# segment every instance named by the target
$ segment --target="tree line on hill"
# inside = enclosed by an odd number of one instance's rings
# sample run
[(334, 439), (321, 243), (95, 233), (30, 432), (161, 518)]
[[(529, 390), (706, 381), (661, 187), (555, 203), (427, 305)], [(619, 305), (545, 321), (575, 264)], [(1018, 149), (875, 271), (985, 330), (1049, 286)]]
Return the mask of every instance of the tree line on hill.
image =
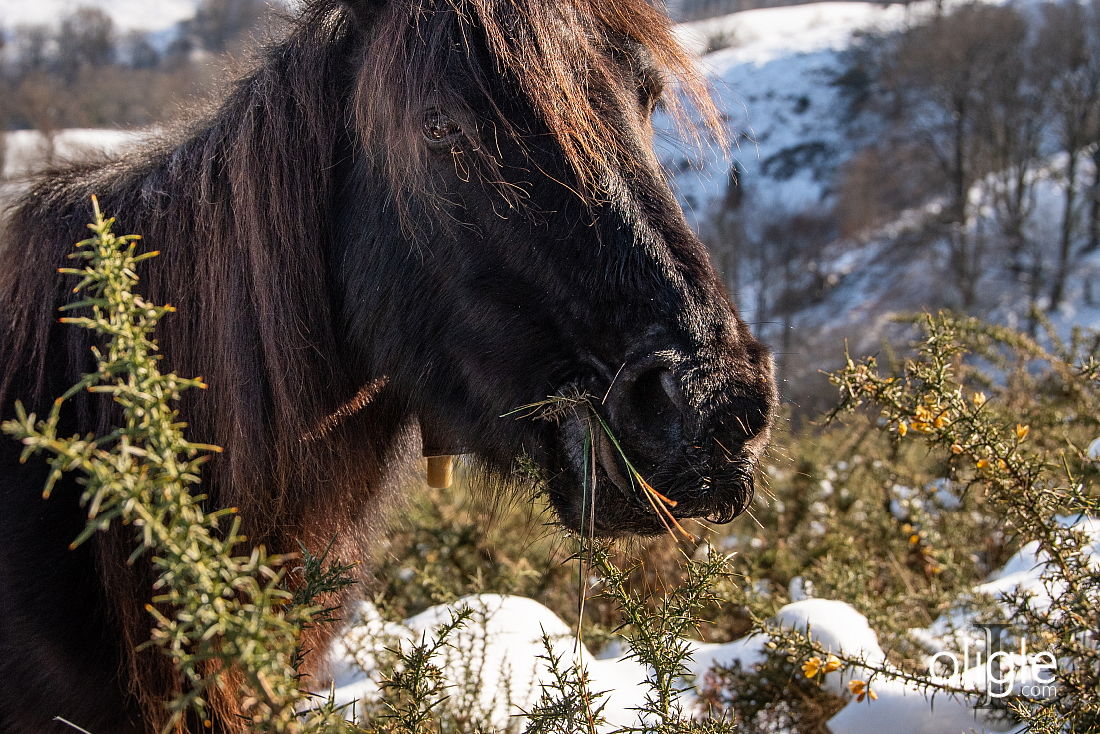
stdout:
[(173, 33), (160, 35), (120, 29), (101, 8), (82, 5), (57, 23), (0, 27), (0, 130), (35, 129), (45, 135), (48, 158), (53, 156), (52, 141), (55, 131), (70, 127), (143, 127), (176, 118), (181, 104), (216, 88), (222, 77), (223, 55), (239, 50), (249, 37), (274, 16), (265, 0), (200, 0), (194, 17), (180, 24)]
[[(1003, 258), (1032, 303), (1054, 310), (1065, 301), (1067, 278), (1078, 256), (1100, 249), (1100, 1), (1066, 1), (1041, 4), (1033, 13), (1007, 5), (967, 5), (886, 42), (861, 49), (866, 66), (877, 69), (869, 89), (882, 91), (859, 103), (877, 108), (889, 124), (888, 133), (864, 157), (881, 156), (886, 170), (901, 171), (890, 158), (899, 154), (918, 163), (917, 175), (947, 199), (939, 221), (947, 236), (960, 304), (964, 307), (975, 305), (990, 258)], [(1060, 211), (1052, 228), (1033, 227), (1038, 190), (1043, 181), (1054, 181), (1061, 193)], [(985, 234), (966, 225), (985, 211), (994, 228)], [(902, 197), (898, 202), (876, 201), (878, 209), (912, 205)], [(858, 186), (859, 173), (850, 169), (847, 181)]]
[[(811, 4), (821, 0), (669, 0), (665, 3), (669, 14), (676, 22), (685, 22), (712, 18), (739, 12), (758, 9)], [(907, 4), (913, 0), (864, 0), (881, 4)]]

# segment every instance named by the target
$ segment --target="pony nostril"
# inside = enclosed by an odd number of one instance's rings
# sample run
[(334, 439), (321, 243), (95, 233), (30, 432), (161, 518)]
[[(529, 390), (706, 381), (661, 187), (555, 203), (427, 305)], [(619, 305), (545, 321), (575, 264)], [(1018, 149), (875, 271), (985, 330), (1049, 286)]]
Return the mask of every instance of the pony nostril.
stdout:
[(679, 419), (681, 396), (674, 377), (666, 369), (660, 368), (643, 373), (630, 385), (628, 394), (629, 408), (641, 427), (649, 427), (657, 429)]
[(607, 405), (614, 429), (622, 434), (621, 438), (633, 447), (641, 449), (658, 461), (682, 435), (684, 396), (676, 376), (666, 368), (658, 365), (645, 367), (637, 371), (625, 369), (613, 386), (608, 396)]
[(749, 398), (735, 398), (730, 403), (729, 412), (730, 418), (726, 421), (727, 427), (732, 435), (742, 442), (748, 441), (766, 431), (771, 422), (773, 410), (765, 400)]
[(686, 401), (680, 381), (671, 371), (665, 370), (661, 370), (661, 384), (668, 399), (675, 406), (678, 411), (683, 412), (686, 407)]

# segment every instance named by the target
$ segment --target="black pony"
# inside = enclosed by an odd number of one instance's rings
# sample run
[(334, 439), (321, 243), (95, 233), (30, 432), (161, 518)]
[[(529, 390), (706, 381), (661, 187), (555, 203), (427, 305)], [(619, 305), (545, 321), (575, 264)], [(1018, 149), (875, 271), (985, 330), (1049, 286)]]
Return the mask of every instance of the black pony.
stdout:
[[(551, 421), (500, 417), (548, 395), (588, 393), (638, 471), (676, 504), (675, 516), (728, 520), (744, 509), (752, 493), (752, 466), (763, 447), (776, 403), (769, 353), (750, 334), (682, 216), (653, 152), (649, 119), (668, 76), (697, 86), (664, 16), (642, 0), (315, 0), (219, 107), (181, 134), (116, 161), (52, 171), (40, 177), (10, 212), (0, 264), (0, 417), (11, 417), (16, 399), (38, 412), (90, 368), (89, 334), (56, 322), (72, 282), (56, 274), (90, 217), (90, 195), (162, 253), (141, 274), (146, 295), (179, 308), (158, 333), (170, 370), (204, 377), (211, 387), (184, 403), (191, 439), (225, 447), (206, 472), (204, 488), (216, 506), (240, 506), (248, 537), (276, 552), (323, 546), (335, 536), (341, 558), (359, 558), (380, 531), (386, 495), (408, 477), (422, 451), (470, 454), (493, 471), (507, 474), (521, 456), (541, 467), (554, 505), (564, 525), (596, 534), (653, 533), (663, 526), (604, 439), (585, 453), (589, 424), (583, 411), (559, 411)], [(161, 655), (136, 649), (149, 636), (150, 569), (126, 565), (132, 530), (116, 527), (72, 552), (66, 548), (85, 523), (76, 482), (63, 483), (43, 502), (44, 465), (18, 463), (19, 445), (0, 440), (0, 733), (70, 731), (52, 720), (57, 715), (98, 734), (155, 731), (166, 721), (163, 704), (181, 685)], [(111, 420), (109, 407), (90, 394), (67, 417), (66, 432), (102, 431)], [(215, 701), (215, 731), (238, 731), (234, 693), (226, 687)], [(596, 501), (582, 498), (583, 478), (595, 467)], [(332, 630), (314, 630), (308, 647), (322, 650)]]

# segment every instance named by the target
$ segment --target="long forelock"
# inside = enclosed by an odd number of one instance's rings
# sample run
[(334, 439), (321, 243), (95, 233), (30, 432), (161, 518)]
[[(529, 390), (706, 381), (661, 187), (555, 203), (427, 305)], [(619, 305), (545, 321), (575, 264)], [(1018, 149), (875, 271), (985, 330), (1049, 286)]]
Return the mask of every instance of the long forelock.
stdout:
[[(621, 80), (622, 70), (606, 46), (615, 35), (638, 44), (662, 73), (678, 82), (709, 128), (719, 131), (718, 117), (693, 64), (674, 37), (669, 19), (645, 0), (392, 0), (375, 20), (364, 49), (356, 103), (360, 133), (366, 145), (379, 153), (391, 184), (409, 194), (427, 191), (426, 153), (419, 134), (424, 109), (436, 103), (461, 117), (475, 118), (455, 80), (491, 102), (500, 77), (510, 81), (557, 144), (581, 192), (599, 195), (600, 185), (629, 153), (607, 105), (631, 104), (632, 99), (608, 98), (619, 90), (634, 88)], [(496, 141), (483, 137), (472, 142), (473, 165), (485, 177), (496, 181), (501, 163)], [(494, 107), (490, 126), (519, 141), (526, 121), (511, 120), (499, 109)], [(679, 97), (669, 100), (674, 109)]]

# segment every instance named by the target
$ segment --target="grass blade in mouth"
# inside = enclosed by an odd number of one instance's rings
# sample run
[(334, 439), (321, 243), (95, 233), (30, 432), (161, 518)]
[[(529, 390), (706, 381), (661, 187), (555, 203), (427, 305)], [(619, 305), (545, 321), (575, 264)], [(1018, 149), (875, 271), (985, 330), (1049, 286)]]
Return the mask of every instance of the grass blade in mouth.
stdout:
[[(580, 393), (573, 397), (553, 395), (542, 400), (523, 405), (505, 413), (501, 417), (516, 416), (517, 419), (535, 417), (551, 419), (565, 410), (574, 410), (583, 405), (596, 420), (626, 467), (632, 484), (640, 488), (643, 496), (653, 509), (659, 520), (672, 537), (678, 540), (675, 530), (691, 542), (697, 539), (683, 527), (670, 510), (679, 504), (655, 489), (643, 476), (628, 458), (622, 446), (598, 411), (592, 406), (590, 398), (587, 394)], [(591, 441), (590, 446), (593, 451), (595, 442)]]
[(589, 405), (589, 408), (616, 450), (628, 470), (631, 477), (641, 488), (645, 497), (668, 532), (675, 538), (674, 528), (680, 532), (686, 540), (694, 541), (695, 537), (685, 529), (674, 516), (669, 508), (677, 506), (678, 503), (659, 492), (648, 482), (627, 457), (621, 445), (602, 416)]

